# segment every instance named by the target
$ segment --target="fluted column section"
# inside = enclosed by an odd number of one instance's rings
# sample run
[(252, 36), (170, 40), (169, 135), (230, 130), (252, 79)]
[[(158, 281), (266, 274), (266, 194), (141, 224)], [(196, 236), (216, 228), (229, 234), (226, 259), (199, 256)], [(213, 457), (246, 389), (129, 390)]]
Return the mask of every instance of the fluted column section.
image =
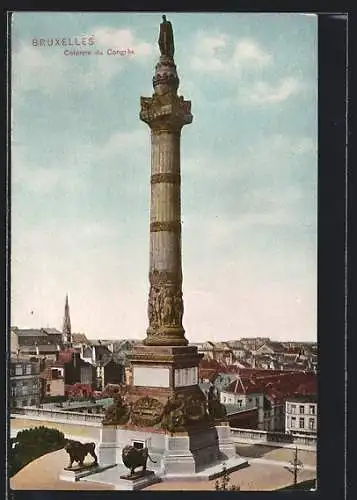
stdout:
[(151, 135), (152, 149), (151, 172), (150, 242), (150, 254), (149, 275), (150, 287), (148, 307), (149, 325), (145, 342), (149, 345), (188, 345), (182, 323), (183, 311), (182, 284), (181, 249), (181, 211), (180, 188), (180, 129), (171, 129), (152, 128)]
[(181, 281), (181, 214), (180, 191), (180, 131), (163, 132), (153, 130), (151, 134), (152, 146), (151, 191), (150, 230), (150, 273), (157, 271), (163, 271), (175, 276), (175, 280)]

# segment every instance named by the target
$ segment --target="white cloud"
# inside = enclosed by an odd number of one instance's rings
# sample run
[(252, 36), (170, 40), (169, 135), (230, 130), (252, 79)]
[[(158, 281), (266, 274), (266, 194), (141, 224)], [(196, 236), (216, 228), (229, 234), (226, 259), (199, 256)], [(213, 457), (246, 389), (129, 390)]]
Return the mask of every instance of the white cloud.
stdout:
[(226, 48), (227, 41), (228, 37), (225, 35), (219, 35), (215, 37), (211, 36), (204, 36), (200, 35), (196, 42), (191, 60), (191, 67), (196, 70), (204, 72), (215, 72), (225, 70), (227, 62), (225, 59), (225, 52), (220, 50)]
[(261, 211), (251, 208), (229, 217), (219, 213), (216, 217), (193, 215), (186, 218), (183, 225), (185, 232), (187, 238), (192, 241), (195, 239), (209, 252), (219, 250), (232, 250), (232, 244), (239, 245), (250, 233), (247, 231), (254, 231), (261, 227), (284, 226), (298, 223), (299, 219), (299, 215), (294, 212), (288, 204), (280, 206), (278, 201), (269, 210)]
[[(150, 154), (149, 145), (150, 147), (150, 134), (148, 129), (143, 126), (135, 130), (127, 132), (115, 132), (108, 138), (106, 142), (98, 151), (98, 160), (107, 160), (116, 157), (124, 152), (130, 152), (131, 155), (136, 154), (144, 155), (146, 153), (148, 158)], [(147, 151), (143, 150), (145, 144)]]
[[(314, 179), (315, 175), (311, 173), (311, 185), (306, 187), (301, 181), (301, 166), (305, 164), (305, 153), (316, 152), (313, 140), (307, 137), (286, 136), (275, 134), (260, 139), (245, 147), (239, 156), (224, 157), (224, 169), (216, 170), (221, 161), (209, 148), (200, 155), (192, 156), (185, 159), (182, 164), (183, 176), (183, 220), (186, 237), (201, 241), (203, 248), (229, 248), (232, 241), (244, 240), (247, 231), (256, 231), (261, 227), (314, 227), (316, 218), (312, 211), (316, 208), (316, 201), (312, 197), (315, 190)], [(210, 203), (206, 212), (199, 214), (191, 208), (197, 206), (197, 198), (202, 199), (202, 203), (208, 202), (204, 195), (205, 191), (211, 193)], [(225, 201), (220, 202), (218, 193), (226, 193)], [(231, 216), (227, 218), (224, 206), (228, 209)], [(191, 200), (191, 195), (196, 198), (195, 204)], [(237, 186), (236, 191), (233, 191), (233, 186)], [(310, 158), (307, 165), (312, 163)]]
[(269, 104), (269, 103), (274, 104), (284, 101), (304, 90), (305, 86), (296, 78), (292, 77), (288, 77), (281, 80), (276, 84), (270, 84), (263, 81), (259, 81), (254, 84), (251, 89), (242, 91), (241, 101), (254, 105)]
[(133, 56), (139, 58), (146, 58), (152, 54), (154, 49), (153, 45), (143, 41), (135, 36), (131, 30), (127, 29), (116, 29), (108, 27), (99, 27), (92, 30), (94, 34), (96, 42), (95, 47), (106, 50), (109, 49), (130, 49), (134, 51)]
[(27, 45), (21, 43), (17, 52), (13, 52), (12, 57), (12, 93), (15, 104), (19, 97), (20, 93), (33, 90), (39, 90), (45, 94), (51, 94), (54, 90), (62, 90), (66, 75), (69, 69), (68, 61), (63, 54), (53, 50), (49, 51), (41, 51), (40, 48)]
[[(14, 101), (19, 101), (25, 91), (37, 90), (48, 96), (58, 92), (63, 93), (87, 89), (92, 89), (107, 85), (123, 68), (127, 64), (147, 62), (154, 49), (153, 45), (146, 42), (135, 35), (130, 29), (114, 29), (100, 26), (89, 31), (95, 35), (96, 44), (89, 49), (93, 53), (88, 56), (69, 56), (64, 55), (65, 48), (58, 48), (46, 49), (20, 43), (18, 49), (13, 52), (12, 67), (12, 88)], [(131, 49), (135, 53), (128, 55), (107, 55), (107, 49)], [(97, 49), (103, 50), (103, 55), (94, 55)]]
[(272, 56), (263, 50), (256, 41), (249, 39), (235, 40), (222, 33), (216, 36), (207, 35), (199, 32), (194, 43), (193, 54), (191, 58), (191, 66), (194, 70), (206, 73), (215, 73), (219, 72), (221, 76), (232, 76), (232, 70), (238, 74), (243, 70), (247, 69), (254, 70), (259, 70), (271, 64), (272, 60)]
[[(20, 187), (28, 192), (41, 195), (60, 190), (65, 193), (78, 193), (87, 187), (89, 174), (99, 165), (103, 165), (103, 169), (110, 169), (114, 162), (120, 161), (126, 164), (130, 161), (130, 165), (142, 164), (147, 160), (149, 166), (150, 150), (150, 133), (144, 127), (127, 132), (114, 132), (104, 143), (92, 144), (80, 144), (76, 142), (64, 144), (61, 159), (48, 164), (40, 161), (35, 164), (27, 159), (26, 148), (13, 139), (12, 146), (12, 182), (15, 195), (16, 189)], [(125, 173), (130, 177), (132, 171), (127, 168), (120, 169), (116, 171)], [(121, 189), (131, 190), (133, 182), (121, 186)]]
[(216, 169), (222, 162), (222, 158), (214, 153), (213, 148), (208, 146), (197, 154), (184, 156), (181, 163), (183, 182), (197, 183), (198, 190), (203, 179), (225, 183), (239, 180), (243, 182), (249, 180), (259, 185), (266, 182), (266, 177), (271, 176), (272, 182), (279, 179), (279, 175), (291, 166), (291, 160), (299, 157), (308, 153), (317, 153), (317, 147), (312, 138), (300, 136), (285, 136), (281, 134), (270, 134), (243, 145), (238, 159), (236, 155), (226, 155), (224, 159), (224, 168)]
[[(274, 55), (266, 51), (257, 41), (248, 38), (240, 39), (235, 39), (224, 34), (214, 36), (201, 32), (195, 36), (190, 64), (192, 69), (203, 75), (212, 74), (216, 76), (219, 74), (219, 78), (240, 80), (238, 94), (238, 104), (253, 105), (277, 104), (299, 94), (309, 88), (313, 88), (313, 85), (303, 82), (301, 78), (293, 76), (287, 76), (277, 80), (274, 76), (271, 82), (262, 79), (246, 82), (245, 78), (248, 74), (252, 76), (260, 74), (265, 70), (273, 70)], [(223, 102), (224, 98), (221, 96), (219, 101)]]
[(34, 164), (27, 159), (25, 147), (13, 141), (12, 146), (12, 166), (11, 164), (13, 192), (16, 196), (16, 190), (19, 186), (24, 189), (29, 193), (41, 195), (50, 193), (56, 190), (60, 190), (66, 193), (78, 192), (85, 187), (85, 175), (89, 165), (95, 156), (95, 149), (90, 145), (79, 145), (76, 143), (71, 146), (65, 144), (67, 149), (61, 163), (55, 160), (50, 164)]
[(245, 65), (250, 65), (255, 68), (262, 68), (271, 64), (272, 60), (272, 55), (264, 51), (258, 44), (253, 41), (248, 39), (244, 39), (237, 42), (235, 48), (232, 59), (233, 65), (237, 67), (241, 67)]

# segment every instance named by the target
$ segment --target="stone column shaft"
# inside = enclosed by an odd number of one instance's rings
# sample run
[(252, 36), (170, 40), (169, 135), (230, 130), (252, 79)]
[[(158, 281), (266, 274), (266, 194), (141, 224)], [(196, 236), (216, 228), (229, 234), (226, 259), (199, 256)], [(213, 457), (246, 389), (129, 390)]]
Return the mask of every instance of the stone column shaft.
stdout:
[(152, 146), (151, 179), (150, 238), (150, 276), (155, 270), (168, 273), (178, 285), (182, 281), (181, 260), (181, 216), (180, 183), (180, 132), (164, 132), (158, 133), (153, 130), (151, 136)]
[(182, 323), (183, 313), (181, 245), (181, 195), (180, 150), (181, 130), (184, 125), (192, 122), (191, 103), (178, 96), (177, 91), (179, 82), (173, 58), (165, 54), (160, 56), (153, 80), (155, 93), (149, 98), (141, 98), (140, 119), (149, 125), (151, 132), (151, 195), (150, 218), (150, 254), (149, 275), (150, 287), (148, 303), (149, 326), (144, 344), (158, 346), (186, 346), (188, 343)]

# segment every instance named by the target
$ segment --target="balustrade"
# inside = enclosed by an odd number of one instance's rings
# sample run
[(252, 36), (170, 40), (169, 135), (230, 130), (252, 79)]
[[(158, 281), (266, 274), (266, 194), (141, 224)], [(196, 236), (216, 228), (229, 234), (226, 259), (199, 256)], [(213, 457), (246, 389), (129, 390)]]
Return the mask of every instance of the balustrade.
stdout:
[(16, 414), (25, 415), (31, 417), (40, 417), (41, 420), (51, 420), (55, 421), (57, 420), (80, 421), (87, 421), (96, 422), (100, 423), (103, 419), (103, 415), (97, 414), (93, 414), (81, 412), (66, 411), (55, 409), (42, 408), (26, 407), (16, 408)]
[(260, 430), (251, 429), (231, 428), (231, 433), (233, 437), (237, 440), (242, 439), (242, 441), (249, 440), (254, 441), (258, 444), (263, 442), (281, 444), (291, 444), (311, 446), (316, 446), (317, 441), (317, 437), (315, 436), (295, 435), (276, 432), (272, 432)]

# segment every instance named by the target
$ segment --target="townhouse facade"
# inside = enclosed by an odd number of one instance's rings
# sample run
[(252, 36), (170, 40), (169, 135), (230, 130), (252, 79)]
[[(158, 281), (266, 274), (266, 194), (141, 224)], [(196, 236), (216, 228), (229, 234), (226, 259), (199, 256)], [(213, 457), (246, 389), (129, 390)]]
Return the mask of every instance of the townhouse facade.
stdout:
[(27, 360), (15, 358), (10, 360), (10, 407), (14, 409), (15, 408), (27, 406), (38, 406), (40, 403), (41, 393), (40, 370), (40, 366), (39, 362), (34, 362)]
[(46, 366), (40, 375), (41, 381), (41, 397), (44, 398), (63, 396), (65, 395), (64, 369), (64, 365), (62, 365), (55, 364), (51, 366)]
[(317, 434), (318, 412), (317, 401), (316, 396), (300, 395), (302, 396), (290, 397), (286, 400), (285, 407), (285, 432), (292, 434), (302, 434), (315, 435)]

